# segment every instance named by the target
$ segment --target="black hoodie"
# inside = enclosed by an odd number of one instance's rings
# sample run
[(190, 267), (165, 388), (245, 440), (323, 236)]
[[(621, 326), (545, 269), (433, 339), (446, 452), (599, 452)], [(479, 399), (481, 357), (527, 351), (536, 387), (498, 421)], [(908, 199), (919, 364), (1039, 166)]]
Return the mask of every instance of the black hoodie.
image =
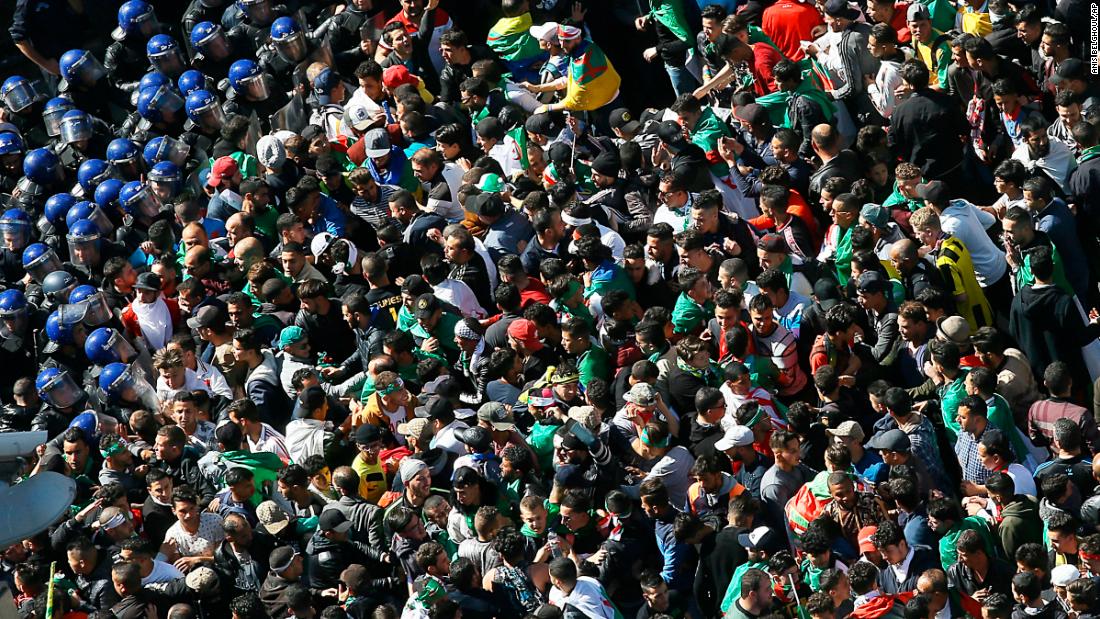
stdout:
[(1095, 328), (1087, 328), (1081, 312), (1073, 298), (1056, 286), (1038, 284), (1021, 290), (1013, 300), (1010, 313), (1010, 331), (1031, 363), (1033, 371), (1039, 376), (1049, 364), (1055, 361), (1065, 361), (1073, 372), (1074, 384), (1083, 385), (1090, 382), (1081, 354), (1081, 347), (1095, 337)]

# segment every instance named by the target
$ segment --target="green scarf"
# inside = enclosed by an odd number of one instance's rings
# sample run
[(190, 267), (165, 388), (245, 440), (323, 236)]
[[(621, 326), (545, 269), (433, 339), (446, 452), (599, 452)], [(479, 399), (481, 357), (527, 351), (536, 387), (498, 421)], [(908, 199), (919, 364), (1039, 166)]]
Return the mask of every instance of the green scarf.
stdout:
[(851, 275), (851, 262), (853, 254), (851, 243), (851, 235), (852, 229), (856, 226), (851, 226), (847, 230), (841, 231), (837, 240), (835, 258), (835, 270), (841, 287), (846, 286)]
[(681, 41), (688, 42), (692, 36), (685, 13), (682, 0), (655, 0), (649, 15), (670, 31)]
[(813, 85), (812, 65), (805, 59), (799, 63), (803, 66), (803, 80), (794, 91), (777, 91), (756, 99), (756, 103), (765, 107), (769, 114), (771, 122), (778, 126), (789, 128), (793, 126), (793, 119), (790, 119), (788, 102), (792, 96), (805, 96), (818, 104), (826, 118), (826, 122), (831, 122), (836, 112), (835, 103), (830, 99), (828, 94)]
[(964, 368), (952, 382), (939, 387), (938, 391), (941, 402), (941, 412), (947, 434), (952, 445), (956, 443), (961, 427), (957, 420), (957, 412), (959, 404), (967, 395), (965, 387), (965, 380), (967, 372)]
[(1080, 165), (1095, 158), (1100, 157), (1100, 144), (1083, 150), (1078, 158), (1078, 164)]

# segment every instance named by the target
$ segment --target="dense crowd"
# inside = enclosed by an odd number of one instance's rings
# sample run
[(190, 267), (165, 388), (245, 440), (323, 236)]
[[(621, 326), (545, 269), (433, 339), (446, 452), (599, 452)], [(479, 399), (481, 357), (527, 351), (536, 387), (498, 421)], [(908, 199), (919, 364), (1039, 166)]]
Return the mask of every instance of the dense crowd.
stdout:
[(57, 478), (76, 493), (57, 521), (20, 523), (38, 532), (1, 549), (0, 569), (21, 619), (750, 619), (1090, 619), (1100, 610), (1100, 329), (1100, 102), (1093, 5), (1086, 0), (700, 0), (157, 0), (15, 0), (9, 31), (16, 53), (0, 88), (0, 432), (40, 432), (14, 483)]

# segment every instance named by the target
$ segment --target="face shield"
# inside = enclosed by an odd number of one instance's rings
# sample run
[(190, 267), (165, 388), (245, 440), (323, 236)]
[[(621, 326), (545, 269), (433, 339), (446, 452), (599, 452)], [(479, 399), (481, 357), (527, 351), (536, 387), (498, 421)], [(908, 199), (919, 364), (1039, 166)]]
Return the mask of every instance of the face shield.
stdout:
[(219, 130), (225, 124), (225, 115), (221, 106), (215, 101), (212, 105), (196, 110), (194, 115), (195, 123), (204, 130), (209, 131)]
[(113, 224), (102, 208), (95, 204), (87, 218), (87, 219), (93, 222), (100, 231), (101, 235), (109, 237), (114, 230)]
[(240, 86), (242, 91), (249, 97), (255, 100), (266, 100), (270, 94), (265, 74), (261, 74), (257, 75), (240, 80)]
[(52, 137), (58, 137), (60, 134), (61, 121), (65, 113), (73, 109), (71, 105), (65, 105), (60, 102), (52, 106), (48, 104), (43, 113), (43, 120), (48, 135)]
[(159, 410), (159, 403), (155, 392), (139, 367), (131, 365), (125, 370), (109, 385), (107, 395), (111, 398), (130, 403), (138, 404), (149, 410)]
[(11, 110), (15, 112), (20, 112), (34, 103), (36, 96), (33, 86), (27, 81), (20, 81), (3, 93), (3, 99), (6, 106)]
[(5, 345), (8, 340), (17, 339), (20, 346), (21, 344), (21, 338), (26, 332), (29, 322), (26, 307), (21, 309), (0, 314), (0, 339), (5, 340)]
[[(163, 136), (153, 158), (157, 161), (170, 161), (178, 167), (182, 169), (189, 156), (190, 146), (186, 143), (169, 136)], [(147, 150), (146, 157), (150, 156)]]
[(254, 25), (261, 26), (268, 26), (274, 20), (274, 16), (271, 5), (270, 0), (240, 0), (239, 5), (242, 11)]
[[(93, 327), (103, 325), (111, 319), (112, 315), (104, 295), (101, 291), (87, 297), (78, 304), (86, 306), (87, 310), (83, 321), (85, 324)], [(123, 343), (132, 350), (132, 347), (122, 338)]]
[(171, 48), (159, 53), (147, 56), (154, 69), (166, 75), (174, 77), (182, 73), (186, 68), (184, 61), (180, 53), (178, 48)]
[(60, 121), (60, 135), (63, 143), (70, 144), (80, 141), (91, 139), (93, 132), (92, 125), (88, 116), (84, 114), (67, 115)]
[(25, 270), (37, 283), (41, 284), (47, 276), (51, 273), (62, 270), (62, 263), (54, 250), (49, 248), (39, 256), (35, 258), (30, 262), (25, 265)]
[(52, 406), (56, 408), (68, 408), (79, 402), (83, 392), (70, 375), (68, 371), (63, 371), (51, 379), (40, 391), (43, 399)]
[(220, 26), (217, 26), (207, 37), (198, 41), (196, 48), (205, 56), (213, 60), (222, 60), (226, 58), (230, 55), (230, 47), (226, 35)]
[(280, 40), (273, 41), (277, 53), (285, 59), (293, 63), (297, 63), (304, 59), (308, 52), (308, 48), (305, 39), (304, 34), (299, 32)]
[(89, 267), (95, 266), (98, 262), (99, 254), (100, 235), (97, 233), (77, 236), (70, 234), (67, 238), (71, 262), (75, 265)]
[(111, 334), (109, 339), (104, 348), (124, 363), (129, 363), (137, 356), (137, 352), (129, 342), (115, 329), (111, 329)]
[(72, 75), (72, 80), (89, 86), (94, 84), (106, 74), (106, 70), (97, 58), (90, 53), (85, 53), (78, 61), (71, 66), (70, 71)]
[(30, 232), (30, 224), (24, 220), (14, 219), (0, 218), (0, 231), (3, 237), (3, 246), (7, 249), (14, 251), (22, 251), (29, 242)]
[[(151, 219), (158, 215), (163, 206), (155, 193), (156, 189), (155, 184), (166, 182), (162, 180), (156, 180), (151, 177), (149, 183), (143, 187), (127, 201), (126, 207), (132, 215), (141, 215)], [(175, 179), (172, 179), (172, 183), (174, 187)]]

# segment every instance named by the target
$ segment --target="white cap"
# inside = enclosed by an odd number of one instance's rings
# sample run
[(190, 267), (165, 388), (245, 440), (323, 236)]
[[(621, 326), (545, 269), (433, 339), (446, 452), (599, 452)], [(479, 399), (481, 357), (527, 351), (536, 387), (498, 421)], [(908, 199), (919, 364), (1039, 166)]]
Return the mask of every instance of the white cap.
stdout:
[(316, 258), (320, 257), (337, 239), (335, 236), (327, 232), (322, 232), (313, 237), (310, 247), (312, 255)]
[(257, 158), (260, 164), (268, 168), (274, 169), (279, 167), (286, 161), (286, 154), (285, 147), (279, 139), (273, 135), (267, 135), (260, 138), (256, 145)]
[(1051, 572), (1051, 580), (1053, 585), (1061, 587), (1067, 587), (1082, 576), (1078, 568), (1069, 564), (1065, 564), (1053, 568)]
[(550, 21), (540, 25), (535, 25), (530, 28), (530, 33), (535, 39), (548, 42), (553, 42), (557, 40), (558, 23)]
[(355, 130), (361, 131), (366, 129), (372, 124), (372, 119), (368, 110), (364, 105), (357, 103), (351, 103), (345, 109), (345, 115), (344, 122)]
[(714, 445), (716, 450), (723, 451), (736, 447), (751, 446), (754, 442), (754, 436), (751, 428), (741, 425), (734, 425), (727, 430), (723, 436)]

